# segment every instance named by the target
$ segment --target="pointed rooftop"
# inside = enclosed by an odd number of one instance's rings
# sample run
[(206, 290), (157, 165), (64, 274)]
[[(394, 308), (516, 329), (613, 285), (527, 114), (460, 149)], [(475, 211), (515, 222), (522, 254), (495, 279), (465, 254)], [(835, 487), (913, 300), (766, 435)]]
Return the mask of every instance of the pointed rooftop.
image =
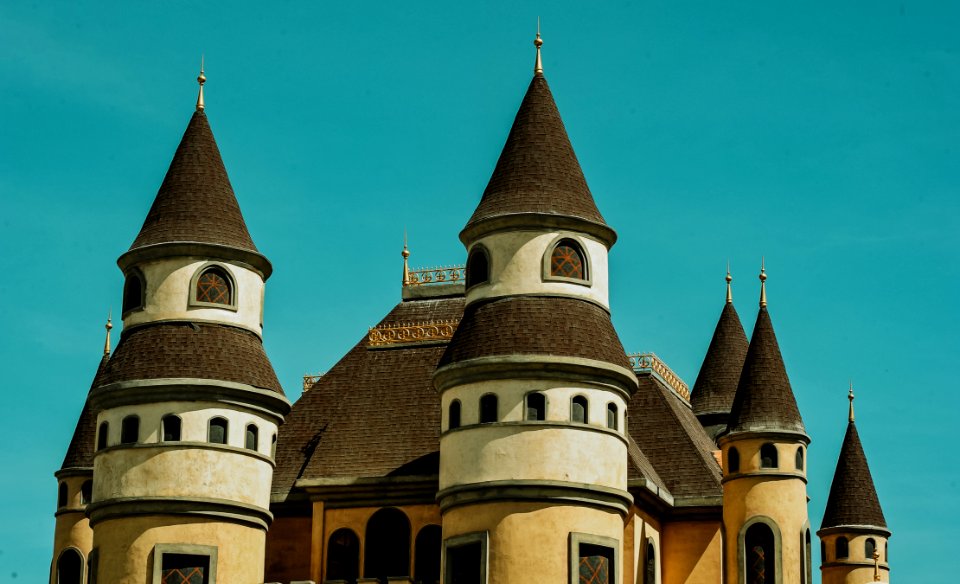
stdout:
[[(97, 413), (91, 405), (88, 391), (88, 397), (84, 404), (72, 438), (61, 466), (61, 471), (72, 470), (92, 470), (93, 465), (94, 445), (96, 437), (96, 427)], [(91, 392), (102, 384), (105, 377), (111, 349), (110, 338), (110, 332), (113, 327), (112, 320), (109, 316), (105, 327), (106, 333), (103, 354), (90, 387)]]
[(766, 274), (761, 270), (761, 293), (760, 308), (739, 379), (726, 434), (770, 431), (796, 433), (806, 436), (804, 425), (787, 374), (767, 307), (765, 286)]
[(732, 279), (728, 269), (727, 276), (727, 298), (702, 364), (691, 394), (691, 403), (695, 414), (706, 427), (715, 421), (706, 419), (721, 417), (724, 427), (731, 411), (739, 380), (748, 349), (749, 344), (737, 312), (733, 304), (730, 283)]
[(477, 208), (459, 236), (466, 243), (486, 233), (505, 227), (541, 227), (545, 225), (576, 229), (594, 235), (610, 246), (616, 241), (616, 234), (605, 222), (596, 205), (585, 179), (542, 69), (540, 57), (540, 37), (537, 33), (537, 61), (534, 76), (528, 88), (493, 173)]
[(835, 527), (862, 526), (875, 527), (887, 532), (887, 526), (853, 417), (853, 394), (851, 389), (850, 399), (851, 403), (850, 417), (840, 452), (836, 469), (827, 502), (821, 529), (826, 529)]

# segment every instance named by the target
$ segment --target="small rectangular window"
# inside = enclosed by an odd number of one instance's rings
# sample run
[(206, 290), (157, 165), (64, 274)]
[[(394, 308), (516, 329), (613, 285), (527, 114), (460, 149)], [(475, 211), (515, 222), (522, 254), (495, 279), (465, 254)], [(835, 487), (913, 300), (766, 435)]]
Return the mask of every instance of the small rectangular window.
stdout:
[(209, 584), (210, 560), (209, 556), (188, 554), (165, 553), (162, 557), (160, 584)]
[(488, 536), (486, 532), (474, 532), (450, 538), (444, 542), (445, 564), (444, 580), (445, 584), (487, 584), (486, 568), (487, 564), (487, 540)]
[(621, 584), (618, 572), (619, 542), (613, 538), (576, 532), (570, 534), (570, 584)]

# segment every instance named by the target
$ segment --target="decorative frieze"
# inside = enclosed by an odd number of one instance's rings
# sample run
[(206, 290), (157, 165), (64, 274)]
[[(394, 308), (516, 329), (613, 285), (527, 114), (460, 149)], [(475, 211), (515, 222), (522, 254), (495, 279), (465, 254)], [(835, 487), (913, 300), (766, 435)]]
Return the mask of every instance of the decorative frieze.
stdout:
[(368, 345), (373, 347), (396, 344), (413, 343), (428, 341), (447, 341), (451, 338), (459, 323), (459, 319), (406, 323), (397, 323), (382, 325), (369, 329), (368, 338)]
[(403, 286), (413, 286), (437, 284), (445, 284), (463, 282), (465, 279), (465, 265), (411, 270), (405, 270)]
[(690, 401), (690, 390), (688, 385), (663, 361), (654, 353), (649, 352), (645, 353), (635, 353), (627, 355), (635, 373), (642, 374), (652, 374), (685, 400)]

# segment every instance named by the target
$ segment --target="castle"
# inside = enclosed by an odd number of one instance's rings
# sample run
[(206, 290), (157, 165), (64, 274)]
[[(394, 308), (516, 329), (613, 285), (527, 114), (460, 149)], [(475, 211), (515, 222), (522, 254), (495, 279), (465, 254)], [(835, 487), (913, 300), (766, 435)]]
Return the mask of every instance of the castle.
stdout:
[[(118, 263), (124, 275), (122, 333), (112, 352), (109, 320), (104, 352), (60, 471), (51, 579), (54, 584), (259, 584), (264, 582), (506, 584), (532, 583), (611, 584), (812, 584), (811, 524), (807, 513), (807, 435), (779, 349), (766, 299), (762, 269), (759, 309), (749, 342), (731, 298), (729, 273), (726, 300), (692, 391), (654, 354), (627, 355), (610, 320), (608, 254), (618, 238), (595, 205), (543, 73), (538, 33), (534, 73), (491, 179), (460, 237), (468, 255), (464, 268), (413, 271), (403, 250), (402, 301), (326, 374), (304, 379), (304, 395), (293, 405), (287, 400), (262, 345), (263, 291), (273, 267), (252, 242), (207, 119), (201, 71), (198, 103), (142, 228)], [(851, 388), (848, 425), (820, 529), (823, 584), (888, 582), (887, 528), (856, 429)]]

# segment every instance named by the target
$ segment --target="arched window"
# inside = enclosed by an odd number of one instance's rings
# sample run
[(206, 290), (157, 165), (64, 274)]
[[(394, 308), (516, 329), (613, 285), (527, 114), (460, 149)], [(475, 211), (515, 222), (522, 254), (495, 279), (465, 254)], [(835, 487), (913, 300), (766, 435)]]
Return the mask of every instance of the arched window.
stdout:
[(108, 443), (109, 423), (105, 421), (100, 424), (98, 432), (97, 441), (97, 450), (101, 450), (107, 447)]
[(88, 480), (81, 484), (81, 504), (85, 505), (89, 504), (92, 500), (93, 480)]
[(736, 447), (731, 447), (728, 451), (728, 472), (733, 473), (739, 472), (740, 468), (740, 456), (738, 451)]
[(822, 563), (826, 563), (827, 559), (827, 553), (826, 542), (822, 540), (821, 540), (820, 544), (821, 548), (821, 561)]
[(587, 266), (584, 254), (580, 245), (575, 241), (571, 239), (562, 239), (556, 244), (551, 253), (550, 266), (550, 276), (580, 280), (588, 280)]
[(466, 265), (466, 280), (465, 285), (467, 289), (479, 284), (489, 281), (489, 258), (487, 252), (483, 247), (478, 245), (471, 249)]
[(441, 527), (437, 525), (427, 525), (420, 530), (415, 541), (414, 582), (426, 584), (438, 584), (440, 580), (441, 558)]
[(755, 523), (746, 530), (744, 542), (746, 578), (746, 584), (776, 584), (776, 571), (774, 535), (769, 525), (762, 523)]
[(82, 580), (84, 562), (80, 553), (75, 548), (68, 548), (61, 553), (57, 561), (57, 584), (81, 584)]
[(351, 529), (343, 528), (335, 531), (331, 536), (328, 544), (327, 559), (326, 580), (344, 580), (350, 584), (354, 584), (359, 576), (360, 543), (357, 535)]
[(656, 546), (654, 545), (653, 538), (647, 538), (644, 563), (644, 584), (656, 584), (657, 569)]
[(885, 542), (884, 555), (883, 561), (889, 563), (889, 558), (888, 554), (889, 548), (889, 542)]
[(608, 429), (617, 430), (618, 428), (618, 409), (615, 403), (608, 403), (607, 408), (607, 421), (606, 421)]
[(546, 399), (543, 393), (536, 392), (527, 393), (526, 400), (526, 420), (531, 421), (542, 421), (546, 419)]
[(803, 559), (805, 567), (804, 575), (803, 584), (813, 584), (812, 571), (812, 552), (811, 533), (809, 528), (805, 528), (805, 533), (803, 551)]
[(480, 424), (490, 423), (498, 422), (498, 400), (496, 394), (486, 394), (480, 398)]
[(68, 486), (66, 482), (60, 482), (58, 490), (58, 498), (57, 507), (60, 508), (66, 506), (68, 502)]
[(836, 559), (845, 559), (849, 557), (849, 543), (846, 537), (841, 536), (837, 538), (835, 545), (836, 547)]
[(586, 397), (582, 396), (576, 396), (572, 399), (571, 406), (571, 421), (579, 423), (587, 423), (588, 417), (588, 403)]
[(453, 429), (461, 427), (461, 402), (458, 400), (454, 400), (449, 404), (448, 415), (448, 429)]
[(761, 468), (778, 468), (778, 453), (776, 447), (772, 444), (763, 444), (760, 449)]
[(804, 456), (803, 447), (798, 447), (796, 452), (795, 459), (795, 465), (797, 470), (802, 471), (804, 470)]
[(126, 275), (123, 292), (122, 307), (122, 314), (142, 308), (144, 303), (144, 283), (141, 275), (137, 271), (132, 271)]
[(867, 538), (865, 542), (865, 557), (868, 561), (872, 561), (874, 553), (877, 551), (876, 542), (873, 538)]
[(246, 428), (245, 437), (245, 448), (256, 451), (258, 448), (258, 430), (257, 426), (253, 424), (249, 424)]
[(367, 524), (365, 537), (364, 568), (363, 574), (365, 578), (378, 578), (384, 584), (389, 577), (402, 577), (410, 575), (410, 548), (411, 530), (409, 521), (402, 511), (392, 508), (383, 508), (374, 513)]
[(275, 432), (272, 436), (271, 443), (271, 458), (275, 458), (276, 456), (277, 435)]
[(225, 305), (233, 305), (233, 294), (231, 280), (224, 270), (219, 267), (211, 267), (204, 270), (199, 276), (196, 281), (196, 293), (195, 298), (196, 302), (201, 303)]
[(800, 577), (799, 582), (802, 584), (808, 584), (806, 577), (806, 560), (807, 560), (805, 552), (806, 547), (804, 534), (800, 534), (800, 539), (801, 547), (799, 571), (800, 571)]
[(182, 427), (182, 422), (179, 416), (172, 414), (168, 414), (162, 418), (161, 422), (162, 428), (162, 438), (164, 442), (177, 441), (181, 441)]
[(227, 444), (228, 440), (228, 422), (225, 418), (219, 417), (215, 417), (209, 421), (208, 440), (210, 443), (221, 444)]
[(139, 440), (139, 435), (140, 421), (138, 416), (134, 415), (124, 417), (121, 423), (121, 444), (136, 444)]

